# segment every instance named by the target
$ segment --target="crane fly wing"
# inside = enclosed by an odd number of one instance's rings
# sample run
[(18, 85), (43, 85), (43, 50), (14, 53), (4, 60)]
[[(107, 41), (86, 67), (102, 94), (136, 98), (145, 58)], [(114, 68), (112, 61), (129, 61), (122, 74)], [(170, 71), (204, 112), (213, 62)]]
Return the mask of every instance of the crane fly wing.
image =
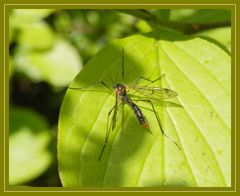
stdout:
[(132, 94), (134, 94), (137, 93), (149, 98), (158, 100), (159, 99), (164, 100), (162, 99), (167, 99), (177, 97), (178, 95), (179, 94), (175, 91), (167, 88), (156, 87), (142, 86), (132, 86), (134, 87), (130, 87), (131, 90), (131, 88), (136, 92)]

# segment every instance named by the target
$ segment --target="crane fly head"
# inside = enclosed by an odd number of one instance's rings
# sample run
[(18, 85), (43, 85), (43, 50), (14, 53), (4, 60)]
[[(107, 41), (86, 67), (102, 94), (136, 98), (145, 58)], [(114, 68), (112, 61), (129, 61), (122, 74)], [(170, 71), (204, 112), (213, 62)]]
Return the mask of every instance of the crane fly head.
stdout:
[(117, 84), (113, 85), (113, 87), (115, 90), (116, 95), (119, 96), (126, 96), (126, 87), (124, 85), (120, 84)]

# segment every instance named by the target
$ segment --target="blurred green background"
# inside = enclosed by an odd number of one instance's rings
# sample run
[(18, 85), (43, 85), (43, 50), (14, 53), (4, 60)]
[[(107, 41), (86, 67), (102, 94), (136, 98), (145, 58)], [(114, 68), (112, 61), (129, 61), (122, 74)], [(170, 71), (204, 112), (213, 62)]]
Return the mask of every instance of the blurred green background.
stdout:
[(225, 10), (192, 10), (194, 9), (164, 10), (61, 10), (39, 9), (15, 9), (10, 12), (9, 19), (9, 58), (10, 102), (10, 113), (9, 120), (10, 124), (9, 137), (9, 185), (15, 185), (38, 186), (62, 186), (58, 176), (57, 155), (57, 127), (59, 110), (66, 90), (68, 86), (77, 74), (91, 57), (95, 55), (105, 44), (112, 40), (129, 36), (138, 33), (144, 33), (155, 29), (156, 24), (161, 27), (169, 28), (206, 39), (216, 44), (230, 54), (231, 52), (231, 33), (230, 12)]

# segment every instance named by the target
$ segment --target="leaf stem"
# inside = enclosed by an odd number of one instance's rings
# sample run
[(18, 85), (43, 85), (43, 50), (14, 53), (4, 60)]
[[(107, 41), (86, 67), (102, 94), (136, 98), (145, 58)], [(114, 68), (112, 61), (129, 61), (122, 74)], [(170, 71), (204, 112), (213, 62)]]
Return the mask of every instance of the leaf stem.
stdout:
[(144, 20), (154, 29), (157, 27), (164, 27), (176, 30), (188, 34), (192, 34), (200, 31), (218, 27), (230, 26), (230, 23), (228, 22), (222, 22), (210, 24), (192, 24), (179, 22), (167, 20), (164, 20), (154, 15), (146, 10), (142, 9), (135, 10), (133, 9), (121, 9), (119, 10), (114, 10), (119, 12), (128, 14)]

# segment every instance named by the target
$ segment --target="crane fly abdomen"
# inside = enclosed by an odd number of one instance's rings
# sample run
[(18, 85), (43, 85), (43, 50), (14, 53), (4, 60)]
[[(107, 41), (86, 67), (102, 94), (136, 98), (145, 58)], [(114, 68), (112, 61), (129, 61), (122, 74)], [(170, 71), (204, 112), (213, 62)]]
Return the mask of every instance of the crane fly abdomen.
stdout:
[(145, 128), (149, 128), (148, 123), (141, 110), (138, 106), (129, 99), (128, 98), (128, 102), (127, 102), (132, 108), (141, 126)]

